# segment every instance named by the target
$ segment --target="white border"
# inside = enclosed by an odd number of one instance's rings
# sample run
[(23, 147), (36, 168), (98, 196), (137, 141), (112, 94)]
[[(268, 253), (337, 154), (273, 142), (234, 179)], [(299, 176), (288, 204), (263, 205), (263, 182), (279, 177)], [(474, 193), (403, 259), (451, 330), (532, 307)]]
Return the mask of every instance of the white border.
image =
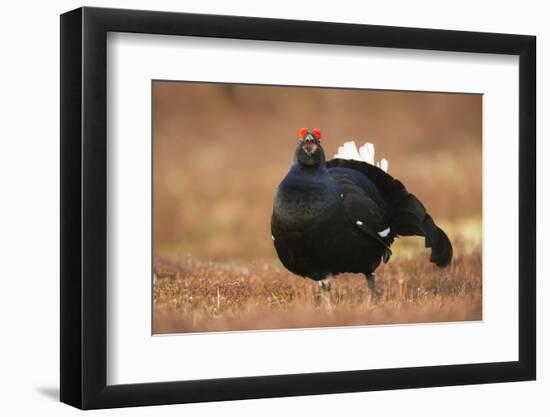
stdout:
[[(228, 377), (518, 360), (518, 232), (518, 60), (517, 56), (419, 51), (166, 36), (110, 33), (107, 40), (108, 66), (108, 384), (153, 382)], [(418, 325), (378, 326), (291, 331), (240, 332), (159, 337), (151, 337), (151, 296), (150, 281), (151, 259), (151, 79), (160, 79), (278, 84), (483, 93), (483, 185), (484, 241), (483, 322)], [(296, 65), (307, 59), (308, 65)]]

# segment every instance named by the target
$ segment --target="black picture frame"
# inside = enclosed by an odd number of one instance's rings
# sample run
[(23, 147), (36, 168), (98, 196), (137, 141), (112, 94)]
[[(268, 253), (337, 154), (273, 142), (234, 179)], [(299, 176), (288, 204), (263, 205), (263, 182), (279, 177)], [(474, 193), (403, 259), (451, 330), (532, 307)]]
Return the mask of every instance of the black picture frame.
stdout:
[[(351, 392), (533, 380), (536, 376), (536, 147), (535, 139), (536, 75), (536, 38), (532, 36), (289, 20), (84, 7), (61, 15), (61, 307), (61, 401), (82, 409), (105, 408)], [(107, 291), (106, 254), (107, 232), (106, 49), (107, 32), (121, 32), (346, 45), (518, 55), (519, 61), (519, 361), (387, 369), (281, 375), (120, 385), (107, 386), (107, 338)]]

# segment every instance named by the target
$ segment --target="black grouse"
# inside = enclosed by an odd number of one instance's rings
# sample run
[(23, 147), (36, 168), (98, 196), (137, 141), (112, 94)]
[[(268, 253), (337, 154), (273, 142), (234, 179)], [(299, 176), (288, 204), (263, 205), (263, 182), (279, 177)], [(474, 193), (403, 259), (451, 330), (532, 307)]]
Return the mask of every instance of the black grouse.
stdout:
[(396, 237), (416, 235), (425, 237), (425, 246), (431, 249), (430, 261), (441, 267), (448, 266), (452, 259), (453, 250), (447, 235), (437, 226), (420, 201), (406, 190), (402, 183), (385, 172), (387, 168), (387, 161), (383, 160), (378, 164), (374, 164), (374, 147), (369, 143), (358, 150), (352, 141), (343, 145), (333, 160), (325, 161), (325, 154), (320, 142), (321, 134), (318, 129), (301, 129), (298, 143), (290, 170), (277, 189), (271, 220), (272, 239), (279, 258), (286, 268), (296, 274), (319, 282), (326, 297), (330, 291), (330, 281), (334, 275), (345, 272), (362, 273), (366, 276), (370, 291), (376, 290), (374, 272), (381, 262), (387, 262), (391, 255), (390, 247)]

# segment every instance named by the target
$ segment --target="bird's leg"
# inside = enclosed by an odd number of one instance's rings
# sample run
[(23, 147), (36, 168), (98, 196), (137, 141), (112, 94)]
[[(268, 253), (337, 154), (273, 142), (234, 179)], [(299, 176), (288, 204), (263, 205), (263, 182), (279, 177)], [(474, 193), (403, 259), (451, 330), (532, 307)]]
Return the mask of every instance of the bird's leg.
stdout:
[(326, 305), (331, 309), (332, 309), (332, 305), (330, 299), (330, 293), (332, 276), (333, 275), (329, 274), (323, 279), (319, 281), (319, 284), (321, 288), (321, 294)]
[(376, 273), (372, 272), (366, 274), (367, 284), (368, 284), (369, 292), (371, 299), (375, 300), (379, 298), (379, 293), (376, 288), (376, 279), (375, 274)]
[(366, 275), (369, 291), (373, 292), (376, 290), (375, 273), (373, 272)]

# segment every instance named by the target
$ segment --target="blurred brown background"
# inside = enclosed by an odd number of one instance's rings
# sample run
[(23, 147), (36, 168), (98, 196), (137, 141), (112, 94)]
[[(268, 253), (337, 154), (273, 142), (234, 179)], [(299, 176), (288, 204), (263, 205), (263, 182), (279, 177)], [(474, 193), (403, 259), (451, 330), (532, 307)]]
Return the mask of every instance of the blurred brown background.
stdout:
[(383, 157), (389, 160), (389, 173), (402, 181), (413, 194), (417, 195), (438, 223), (462, 223), (471, 219), (478, 225), (481, 217), (482, 95), (398, 92), (349, 89), (311, 88), (155, 81), (153, 85), (154, 209), (154, 256), (172, 257), (189, 254), (198, 259), (219, 261), (230, 260), (276, 259), (270, 235), (270, 216), (276, 187), (288, 170), (297, 140), (297, 132), (301, 127), (318, 128), (322, 131), (322, 144), (329, 159), (344, 141), (354, 139), (358, 146), (367, 141), (375, 143), (377, 160)]

